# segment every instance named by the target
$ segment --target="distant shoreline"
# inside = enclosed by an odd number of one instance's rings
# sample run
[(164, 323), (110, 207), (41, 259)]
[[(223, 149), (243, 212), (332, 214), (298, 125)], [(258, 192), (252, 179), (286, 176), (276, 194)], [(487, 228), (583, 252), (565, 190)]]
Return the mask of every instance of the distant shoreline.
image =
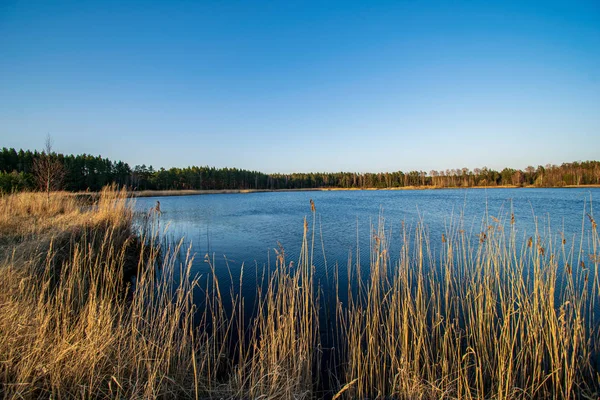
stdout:
[(130, 197), (159, 197), (182, 196), (204, 195), (217, 194), (243, 194), (258, 193), (281, 192), (306, 192), (313, 191), (317, 192), (328, 191), (375, 191), (390, 190), (394, 191), (399, 190), (429, 190), (452, 189), (460, 190), (471, 189), (519, 189), (523, 188), (536, 189), (593, 188), (600, 188), (600, 185), (569, 185), (561, 187), (546, 187), (524, 186), (503, 185), (501, 186), (483, 186), (461, 187), (414, 186), (410, 186), (389, 188), (315, 188), (293, 189), (235, 189), (213, 190), (155, 190), (133, 191), (129, 192)]

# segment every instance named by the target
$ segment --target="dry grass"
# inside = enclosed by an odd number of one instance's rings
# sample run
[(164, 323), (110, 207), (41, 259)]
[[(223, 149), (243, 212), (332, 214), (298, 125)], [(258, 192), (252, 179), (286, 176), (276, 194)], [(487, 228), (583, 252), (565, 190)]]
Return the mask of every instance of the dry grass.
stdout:
[(66, 193), (51, 193), (49, 201), (45, 193), (22, 193), (7, 195), (0, 195), (0, 237), (4, 244), (18, 242), (34, 236), (44, 234), (51, 230), (64, 230), (71, 226), (81, 224), (81, 218), (86, 214), (75, 197), (66, 195)]
[[(297, 270), (287, 269), (283, 252), (278, 260), (277, 271), (265, 277), (264, 293), (258, 294), (258, 316), (251, 325), (244, 325), (244, 300), (231, 291), (232, 311), (226, 312), (216, 273), (208, 277), (191, 276), (192, 257), (189, 249), (184, 261), (179, 258), (181, 243), (171, 248), (164, 247), (155, 228), (157, 215), (146, 221), (146, 231), (136, 234), (132, 232), (132, 209), (125, 192), (107, 188), (94, 204), (83, 203), (65, 194), (53, 194), (49, 201), (39, 194), (22, 194), (1, 199), (12, 208), (4, 214), (4, 227), (8, 232), (26, 217), (41, 222), (35, 227), (20, 227), (4, 246), (8, 255), (0, 269), (0, 392), (4, 398), (204, 398), (208, 397), (227, 398), (291, 398), (312, 397), (318, 308), (313, 295), (313, 273), (305, 253)], [(134, 282), (127, 279), (133, 262), (136, 272)], [(204, 304), (199, 311), (195, 304)]]
[[(383, 218), (372, 238), (368, 277), (363, 280), (357, 261), (348, 264), (348, 294), (340, 295), (339, 270), (335, 280), (338, 295), (320, 297), (313, 266), (316, 212), (312, 209), (312, 227), (305, 221), (302, 249), (298, 265), (288, 264), (284, 249), (279, 249), (274, 271), (264, 271), (258, 279), (256, 297), (246, 300), (240, 295), (243, 280), (255, 276), (254, 271), (241, 274), (240, 281), (221, 285), (213, 261), (206, 259), (213, 271), (208, 277), (193, 277), (191, 249), (180, 259), (180, 244), (170, 247), (160, 241), (151, 216), (142, 232), (134, 232), (132, 209), (125, 192), (107, 188), (94, 204), (66, 195), (21, 194), (1, 198), (0, 227), (4, 257), (0, 277), (0, 394), (5, 398), (238, 398), (291, 399), (320, 397), (321, 379), (330, 378), (334, 385), (328, 395), (337, 398), (580, 398), (597, 396), (600, 380), (598, 369), (598, 334), (594, 311), (598, 301), (598, 231), (591, 214), (585, 223), (590, 228), (580, 244), (551, 240), (550, 232), (536, 232), (530, 240), (515, 237), (512, 214), (503, 221), (490, 217), (483, 223), (483, 232), (468, 234), (458, 225), (444, 232), (441, 247), (434, 248), (423, 223), (403, 230), (399, 261), (393, 263)], [(324, 299), (334, 297), (336, 326), (330, 331), (319, 323), (329, 306)], [(322, 364), (321, 337), (336, 337), (330, 364)], [(581, 249), (589, 247), (595, 258), (583, 258)], [(251, 319), (245, 314), (249, 300), (253, 303)], [(128, 279), (133, 269), (135, 280)]]
[[(248, 337), (248, 343), (238, 340), (239, 361), (234, 371), (230, 385), (234, 390), (233, 395), (237, 398), (253, 398), (286, 399), (313, 398), (319, 363), (318, 345), (319, 341), (318, 330), (319, 302), (315, 295), (314, 269), (307, 239), (308, 225), (305, 219), (302, 249), (298, 265), (287, 264), (284, 249), (280, 247), (277, 254), (275, 271), (265, 277), (269, 281), (264, 285), (258, 285), (257, 302), (258, 306), (257, 315), (247, 329), (240, 323), (237, 337), (242, 338)], [(243, 309), (243, 304), (240, 300), (237, 307), (240, 314)], [(263, 293), (262, 286), (266, 286)]]
[[(179, 272), (184, 278), (175, 283), (174, 274), (180, 264), (168, 255), (164, 260), (156, 247), (146, 247), (144, 241), (131, 234), (132, 211), (123, 192), (107, 189), (93, 207), (79, 203), (71, 196), (54, 194), (46, 205), (37, 194), (25, 194), (2, 199), (5, 205), (10, 205), (13, 216), (3, 208), (3, 230), (8, 228), (18, 216), (44, 222), (33, 228), (21, 227), (17, 232), (20, 239), (42, 234), (52, 235), (44, 261), (18, 262), (16, 255), (4, 262), (0, 279), (0, 390), (4, 398), (109, 398), (194, 396), (204, 390), (205, 380), (211, 377), (211, 353), (202, 349), (210, 345), (210, 338), (193, 327), (193, 289), (197, 281), (189, 277), (191, 262), (183, 263)], [(126, 270), (133, 260), (137, 273), (134, 291), (129, 291)], [(141, 256), (130, 259), (132, 247)], [(62, 249), (57, 249), (56, 242), (61, 242)], [(164, 254), (174, 254), (166, 248)]]
[[(503, 399), (526, 398), (596, 398), (600, 382), (597, 322), (593, 316), (599, 293), (598, 262), (576, 270), (569, 266), (580, 265), (580, 248), (574, 243), (569, 246), (563, 239), (555, 249), (549, 232), (544, 236), (537, 232), (529, 242), (516, 240), (516, 231), (496, 218), (490, 218), (484, 225), (484, 233), (469, 235), (458, 226), (444, 233), (440, 252), (435, 254), (422, 222), (411, 232), (406, 228), (402, 233), (402, 248), (399, 261), (392, 266), (383, 221), (373, 237), (370, 276), (366, 281), (350, 269), (349, 276), (361, 290), (348, 292), (349, 306), (337, 305), (346, 382), (356, 382), (345, 393), (348, 398), (492, 398)], [(595, 254), (600, 243), (596, 227), (592, 226), (587, 239)]]

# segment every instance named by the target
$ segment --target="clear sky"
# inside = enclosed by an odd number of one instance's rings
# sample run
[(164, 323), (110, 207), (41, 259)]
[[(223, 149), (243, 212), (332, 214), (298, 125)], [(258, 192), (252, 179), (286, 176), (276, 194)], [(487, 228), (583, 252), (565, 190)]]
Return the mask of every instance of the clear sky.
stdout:
[(446, 2), (406, 1), (105, 1), (0, 0), (0, 147), (42, 149), (47, 133), (53, 137), (55, 150), (64, 153), (89, 153), (117, 160), (160, 167), (200, 165), (237, 167), (267, 172), (428, 170), (465, 167), (518, 168), (579, 160), (600, 159), (600, 1), (450, 1)]

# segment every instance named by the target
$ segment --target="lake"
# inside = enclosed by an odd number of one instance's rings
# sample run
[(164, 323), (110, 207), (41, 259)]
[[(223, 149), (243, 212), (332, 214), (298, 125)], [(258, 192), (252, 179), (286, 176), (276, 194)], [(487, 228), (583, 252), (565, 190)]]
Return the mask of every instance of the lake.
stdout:
[[(586, 214), (591, 212), (591, 201), (600, 197), (600, 188), (572, 189), (524, 189), (388, 190), (279, 192), (158, 197), (140, 198), (136, 199), (136, 211), (145, 212), (160, 201), (162, 213), (160, 217), (161, 230), (167, 227), (167, 234), (174, 239), (185, 238), (185, 247), (191, 244), (195, 257), (193, 267), (195, 273), (209, 274), (209, 267), (205, 260), (206, 253), (214, 259), (217, 272), (222, 281), (229, 278), (230, 271), (236, 280), (243, 265), (246, 273), (255, 267), (274, 266), (274, 250), (281, 246), (285, 249), (287, 262), (298, 260), (303, 232), (303, 220), (307, 217), (311, 234), (313, 219), (310, 203), (311, 198), (316, 205), (316, 220), (314, 258), (316, 278), (323, 282), (332, 275), (336, 263), (345, 270), (350, 255), (354, 264), (357, 246), (360, 250), (362, 265), (368, 266), (370, 238), (380, 215), (384, 216), (392, 263), (400, 251), (402, 226), (411, 231), (420, 220), (428, 230), (433, 252), (441, 246), (442, 234), (448, 235), (450, 228), (458, 226), (476, 238), (495, 217), (509, 225), (514, 212), (516, 237), (520, 240), (535, 235), (536, 223), (540, 232), (553, 232), (547, 239), (555, 243), (565, 238), (569, 246), (574, 243), (577, 251), (582, 232), (582, 224), (588, 232), (590, 223)], [(255, 280), (244, 279), (244, 290), (255, 291)]]

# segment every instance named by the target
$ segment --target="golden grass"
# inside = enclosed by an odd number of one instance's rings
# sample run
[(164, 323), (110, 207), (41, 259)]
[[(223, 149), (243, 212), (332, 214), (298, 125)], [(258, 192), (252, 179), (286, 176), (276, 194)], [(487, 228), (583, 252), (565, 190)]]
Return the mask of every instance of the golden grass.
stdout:
[[(266, 276), (268, 280), (264, 294), (259, 286), (257, 296), (258, 314), (249, 328), (249, 344), (238, 341), (240, 360), (234, 372), (231, 384), (235, 397), (246, 398), (278, 398), (287, 399), (310, 398), (314, 397), (315, 381), (314, 373), (319, 366), (318, 342), (318, 316), (319, 302), (315, 295), (314, 269), (309, 251), (309, 243), (307, 239), (308, 227), (305, 219), (302, 249), (298, 265), (286, 264), (285, 250), (281, 246), (277, 253), (275, 272)], [(245, 330), (241, 324), (238, 337), (243, 338)], [(242, 310), (243, 304), (238, 302), (238, 313)]]
[[(5, 213), (5, 230), (20, 217), (44, 220), (43, 229), (20, 227), (18, 238), (5, 245), (7, 257), (0, 267), (0, 392), (6, 398), (204, 398), (208, 397), (227, 398), (294, 398), (311, 397), (318, 307), (313, 297), (312, 270), (305, 256), (298, 271), (286, 269), (283, 252), (277, 262), (277, 272), (269, 274), (264, 293), (259, 294), (259, 316), (251, 326), (246, 326), (243, 319), (244, 301), (231, 291), (233, 311), (226, 313), (216, 273), (208, 277), (192, 276), (190, 248), (183, 262), (179, 257), (181, 242), (171, 248), (164, 247), (156, 230), (132, 234), (132, 209), (125, 192), (107, 188), (93, 205), (80, 202), (65, 194), (53, 194), (49, 201), (36, 194), (25, 194), (3, 199), (15, 213)], [(136, 272), (133, 286), (127, 279), (133, 261)], [(23, 256), (24, 242), (38, 251)], [(155, 226), (154, 214), (145, 226)], [(195, 304), (205, 304), (199, 311)], [(205, 293), (197, 298), (200, 288)]]
[(45, 193), (20, 193), (8, 195), (0, 195), (0, 237), (5, 241), (18, 241), (30, 236), (43, 234), (49, 230), (64, 229), (80, 222), (80, 218), (85, 214), (82, 209), (82, 205), (73, 196), (69, 196), (64, 193), (51, 193), (49, 201)]
[[(335, 398), (595, 398), (600, 387), (597, 363), (599, 339), (594, 313), (600, 289), (597, 253), (600, 242), (592, 213), (585, 222), (589, 228), (580, 243), (551, 240), (550, 232), (534, 232), (530, 240), (517, 238), (512, 215), (500, 219), (487, 217), (482, 232), (468, 234), (458, 225), (440, 233), (442, 248), (432, 246), (424, 224), (403, 228), (399, 261), (393, 263), (384, 219), (372, 238), (368, 278), (362, 278), (358, 262), (348, 261), (348, 294), (340, 295), (340, 270), (335, 275), (336, 294), (323, 295), (314, 278), (315, 208), (312, 212), (312, 229), (305, 219), (301, 254), (297, 265), (289, 264), (283, 247), (278, 250), (275, 268), (258, 277), (256, 296), (247, 300), (241, 296), (242, 281), (256, 274), (242, 271), (239, 283), (220, 284), (221, 273), (207, 256), (213, 274), (206, 277), (192, 276), (192, 249), (179, 258), (181, 242), (169, 247), (154, 229), (135, 232), (131, 205), (125, 192), (107, 188), (93, 204), (65, 194), (21, 194), (1, 197), (0, 227), (3, 255), (0, 277), (0, 389), (3, 398), (240, 398), (291, 399), (331, 396)], [(330, 364), (322, 364), (322, 335), (336, 338)], [(330, 305), (323, 301), (333, 297), (335, 326), (329, 332), (319, 322)], [(332, 382), (330, 392), (320, 392), (320, 383), (328, 377)], [(254, 304), (251, 318), (245, 314), (247, 301)], [(595, 257), (582, 255), (583, 241)], [(145, 226), (154, 226), (153, 215)]]
[[(442, 248), (436, 255), (421, 223), (411, 232), (404, 230), (400, 260), (392, 266), (383, 221), (373, 239), (370, 275), (366, 281), (352, 271), (349, 276), (360, 289), (357, 293), (349, 290), (347, 308), (338, 303), (338, 322), (341, 332), (340, 343), (344, 346), (345, 382), (356, 382), (346, 393), (348, 398), (493, 398), (502, 399), (525, 398), (596, 398), (600, 376), (597, 368), (598, 334), (594, 313), (599, 291), (598, 263), (576, 271), (568, 266), (580, 263), (580, 248), (574, 243), (569, 246), (564, 239), (555, 249), (549, 235), (544, 238), (537, 231), (531, 246), (519, 245), (516, 232), (492, 216), (485, 226), (485, 234), (472, 237), (459, 228), (444, 233)], [(587, 239), (595, 254), (600, 243), (596, 227), (592, 226)]]
[[(200, 376), (211, 377), (202, 369), (211, 367), (210, 352), (204, 352), (206, 335), (197, 333), (192, 325), (193, 304), (192, 293), (197, 281), (189, 278), (191, 262), (182, 264), (180, 273), (184, 278), (176, 285), (173, 277), (179, 263), (169, 256), (162, 260), (156, 247), (145, 248), (145, 242), (130, 233), (132, 211), (123, 192), (106, 189), (94, 207), (79, 203), (71, 197), (54, 193), (46, 205), (37, 194), (25, 194), (2, 199), (18, 217), (45, 219), (43, 229), (23, 227), (18, 234), (24, 236), (49, 231), (54, 233), (43, 262), (18, 262), (15, 256), (5, 261), (0, 279), (0, 390), (5, 398), (111, 398), (192, 396), (203, 389), (204, 382), (193, 375), (196, 370)], [(126, 271), (132, 261), (129, 253), (133, 247), (141, 256), (133, 259), (137, 273), (134, 291), (129, 291)], [(56, 238), (64, 237), (66, 232), (69, 239), (61, 251), (68, 253), (56, 263)], [(13, 223), (9, 213), (3, 210), (4, 228)], [(193, 365), (201, 353), (203, 365)]]

